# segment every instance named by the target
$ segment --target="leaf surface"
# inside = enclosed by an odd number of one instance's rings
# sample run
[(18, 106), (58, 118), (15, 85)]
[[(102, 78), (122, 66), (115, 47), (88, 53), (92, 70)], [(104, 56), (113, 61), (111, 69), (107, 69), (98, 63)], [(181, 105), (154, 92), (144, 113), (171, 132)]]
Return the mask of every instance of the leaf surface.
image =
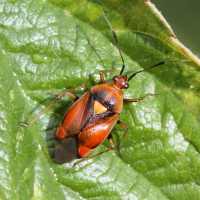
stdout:
[[(199, 153), (200, 149), (200, 106), (199, 93), (200, 89), (199, 60), (177, 40), (167, 24), (150, 2), (141, 0), (123, 1), (81, 1), (56, 0), (43, 1), (39, 0), (33, 1), (12, 0), (0, 2), (0, 54), (1, 64), (0, 89), (1, 120), (0, 139), (1, 143), (0, 152), (1, 186), (0, 199), (160, 199), (198, 199), (200, 195), (199, 181), (200, 171)], [(65, 173), (74, 163), (59, 165), (54, 160), (55, 134), (62, 117), (73, 102), (67, 96), (50, 109), (32, 125), (27, 127), (19, 125), (19, 121), (31, 121), (56, 99), (47, 92), (57, 94), (80, 83), (85, 83), (89, 88), (94, 85), (100, 84), (99, 70), (110, 70), (115, 61), (115, 72), (105, 74), (105, 79), (111, 82), (113, 76), (120, 73), (122, 62), (110, 29), (102, 14), (101, 9), (105, 12), (116, 33), (121, 50), (126, 64), (125, 73), (129, 76), (135, 72), (166, 60), (174, 60), (189, 59), (191, 62), (181, 62), (169, 63), (137, 75), (129, 82), (130, 88), (124, 92), (124, 98), (139, 98), (148, 93), (160, 93), (160, 95), (147, 98), (137, 103), (125, 103), (123, 112), (119, 118), (130, 128), (122, 146), (122, 158), (120, 157), (118, 146), (125, 130), (117, 124), (112, 133), (116, 146), (114, 150), (80, 164), (70, 174)], [(109, 144), (106, 140), (102, 145), (95, 150), (92, 155), (109, 148)], [(73, 92), (80, 96), (84, 93), (80, 87)]]

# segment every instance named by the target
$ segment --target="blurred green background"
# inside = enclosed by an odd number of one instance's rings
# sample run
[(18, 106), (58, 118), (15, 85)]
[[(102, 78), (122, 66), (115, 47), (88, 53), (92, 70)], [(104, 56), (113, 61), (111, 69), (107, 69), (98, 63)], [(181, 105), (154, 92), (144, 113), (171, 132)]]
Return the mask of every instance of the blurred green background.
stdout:
[(171, 27), (174, 33), (180, 42), (189, 49), (196, 55), (200, 58), (200, 0), (194, 0), (190, 1), (186, 0), (151, 0), (151, 1), (157, 8), (160, 11)]

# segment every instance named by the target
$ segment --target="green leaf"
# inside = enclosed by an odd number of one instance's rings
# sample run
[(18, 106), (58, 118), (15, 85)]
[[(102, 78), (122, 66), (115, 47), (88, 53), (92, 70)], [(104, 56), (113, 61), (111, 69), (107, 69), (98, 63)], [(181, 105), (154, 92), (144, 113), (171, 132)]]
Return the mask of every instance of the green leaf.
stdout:
[[(199, 60), (177, 40), (167, 24), (150, 2), (140, 0), (122, 1), (75, 1), (63, 0), (35, 1), (12, 0), (0, 2), (0, 57), (1, 61), (0, 92), (1, 117), (0, 124), (0, 170), (1, 176), (0, 199), (7, 199), (160, 199), (199, 199), (200, 193), (200, 158), (199, 154), (200, 150), (200, 104), (199, 95), (200, 89)], [(187, 59), (191, 62), (179, 62), (169, 63), (137, 75), (129, 82), (130, 88), (124, 92), (124, 98), (139, 98), (148, 93), (160, 93), (160, 95), (150, 97), (136, 103), (124, 103), (124, 110), (119, 119), (130, 127), (121, 149), (124, 157), (120, 158), (118, 146), (125, 130), (117, 124), (112, 132), (116, 148), (109, 152), (90, 160), (83, 162), (68, 174), (66, 172), (72, 167), (73, 163), (59, 165), (54, 160), (55, 134), (61, 120), (66, 111), (73, 103), (67, 96), (50, 109), (35, 122), (27, 127), (18, 124), (22, 121), (28, 122), (33, 119), (55, 100), (48, 92), (57, 94), (80, 83), (85, 83), (89, 88), (100, 83), (99, 70), (110, 70), (115, 61), (115, 72), (105, 74), (105, 79), (111, 82), (113, 76), (120, 73), (122, 62), (110, 29), (102, 13), (102, 8), (117, 34), (118, 41), (126, 64), (125, 73), (129, 76), (139, 70), (149, 67), (162, 61)], [(106, 140), (102, 145), (95, 150), (92, 155), (109, 148), (109, 144)], [(82, 95), (84, 90), (76, 89), (74, 93)]]

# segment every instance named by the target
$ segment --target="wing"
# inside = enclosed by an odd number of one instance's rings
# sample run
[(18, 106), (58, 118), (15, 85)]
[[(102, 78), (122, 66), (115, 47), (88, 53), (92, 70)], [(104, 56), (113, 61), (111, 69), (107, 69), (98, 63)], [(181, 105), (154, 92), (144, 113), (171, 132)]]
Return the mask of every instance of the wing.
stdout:
[(74, 103), (66, 113), (62, 120), (62, 121), (57, 131), (56, 137), (60, 139), (65, 137), (71, 135), (77, 134), (82, 126), (90, 119), (93, 114), (93, 108), (94, 100), (92, 95), (90, 91), (88, 91), (79, 99)]
[(107, 137), (112, 130), (116, 123), (119, 117), (119, 114), (108, 111), (108, 112), (102, 114), (94, 115), (93, 117), (85, 127), (79, 134), (78, 138), (79, 144), (78, 153), (80, 157), (84, 157), (86, 156), (93, 150), (103, 142)]

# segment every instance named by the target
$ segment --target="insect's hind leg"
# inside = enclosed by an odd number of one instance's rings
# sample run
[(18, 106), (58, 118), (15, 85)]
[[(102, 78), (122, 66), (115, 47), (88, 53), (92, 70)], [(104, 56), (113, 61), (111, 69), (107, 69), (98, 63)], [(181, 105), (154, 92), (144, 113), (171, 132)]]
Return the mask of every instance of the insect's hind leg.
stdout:
[(82, 162), (96, 157), (100, 155), (109, 151), (115, 147), (114, 141), (112, 137), (111, 133), (110, 133), (107, 138), (109, 142), (111, 147), (97, 154), (87, 158), (81, 160), (73, 164), (75, 165), (71, 166), (73, 167), (69, 169), (67, 173), (69, 173), (74, 167)]
[(66, 91), (54, 96), (59, 97), (58, 99), (57, 99), (42, 112), (36, 117), (31, 121), (29, 123), (19, 122), (21, 124), (27, 126), (31, 125), (33, 123), (42, 115), (54, 105), (66, 95), (67, 95), (75, 101), (79, 98), (78, 97), (72, 93), (70, 91), (80, 86), (82, 86), (86, 92), (87, 90), (88, 92), (88, 89), (85, 84), (79, 84), (67, 90)]

